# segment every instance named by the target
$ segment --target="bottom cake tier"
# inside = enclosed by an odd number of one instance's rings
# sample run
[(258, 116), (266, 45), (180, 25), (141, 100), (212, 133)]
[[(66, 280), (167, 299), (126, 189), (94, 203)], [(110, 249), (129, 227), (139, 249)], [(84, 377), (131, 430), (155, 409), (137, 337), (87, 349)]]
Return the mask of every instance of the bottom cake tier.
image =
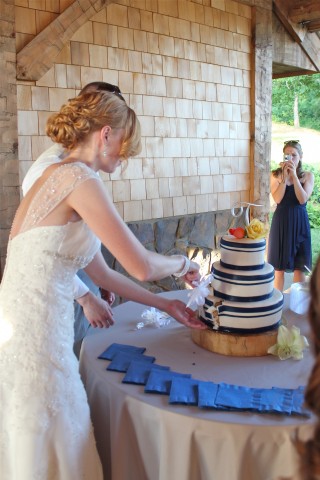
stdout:
[(265, 332), (273, 329), (277, 329), (280, 323), (281, 319), (283, 304), (283, 294), (275, 288), (271, 297), (265, 300), (248, 302), (235, 302), (221, 299), (210, 294), (206, 299), (204, 304), (199, 310), (199, 317), (210, 329), (221, 332), (229, 332), (235, 334), (256, 334)]

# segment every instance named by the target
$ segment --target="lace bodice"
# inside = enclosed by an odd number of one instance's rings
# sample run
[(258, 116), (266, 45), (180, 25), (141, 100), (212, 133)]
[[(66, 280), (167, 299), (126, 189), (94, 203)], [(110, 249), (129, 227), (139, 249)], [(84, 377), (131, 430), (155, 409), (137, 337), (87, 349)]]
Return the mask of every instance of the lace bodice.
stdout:
[[(40, 226), (41, 221), (71, 192), (89, 178), (101, 181), (90, 168), (80, 163), (60, 165), (45, 182), (32, 201), (19, 233), (9, 243), (6, 267), (0, 290), (0, 348), (1, 408), (7, 418), (0, 427), (0, 457), (7, 460), (13, 433), (32, 432), (38, 445), (40, 435), (48, 441), (54, 433), (47, 434), (54, 424), (55, 420), (63, 416), (61, 435), (65, 436), (75, 449), (83, 445), (84, 434), (93, 452), (94, 448), (86, 397), (79, 375), (77, 361), (73, 353), (73, 279), (76, 271), (89, 263), (100, 247), (100, 242), (82, 220), (64, 225)], [(29, 479), (91, 478), (89, 474), (80, 477), (59, 476), (56, 465), (46, 458), (39, 462), (39, 456)], [(0, 466), (0, 477), (4, 479), (19, 478), (28, 480), (30, 476), (17, 477), (12, 474), (11, 465), (4, 462), (4, 467)], [(45, 472), (51, 468), (49, 477)]]

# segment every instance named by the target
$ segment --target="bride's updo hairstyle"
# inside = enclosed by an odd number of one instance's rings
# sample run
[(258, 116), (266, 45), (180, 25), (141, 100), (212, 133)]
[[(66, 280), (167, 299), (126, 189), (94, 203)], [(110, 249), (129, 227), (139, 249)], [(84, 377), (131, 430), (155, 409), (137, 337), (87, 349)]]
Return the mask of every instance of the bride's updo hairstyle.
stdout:
[(123, 99), (115, 93), (104, 91), (85, 91), (62, 106), (59, 112), (50, 116), (47, 122), (46, 133), (53, 141), (62, 145), (66, 150), (70, 151), (85, 141), (88, 135), (99, 130), (107, 125), (114, 129), (124, 129), (124, 135), (120, 153), (120, 157), (124, 160), (139, 154), (141, 150), (141, 142), (140, 123), (135, 113), (126, 103)]

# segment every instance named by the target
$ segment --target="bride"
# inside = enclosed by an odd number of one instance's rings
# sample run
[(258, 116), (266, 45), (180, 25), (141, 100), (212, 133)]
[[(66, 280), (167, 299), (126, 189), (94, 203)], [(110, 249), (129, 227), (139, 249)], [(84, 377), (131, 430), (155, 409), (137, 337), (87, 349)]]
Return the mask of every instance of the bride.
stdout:
[(102, 471), (94, 440), (86, 394), (79, 375), (77, 360), (73, 353), (73, 280), (76, 272), (82, 267), (97, 285), (132, 300), (163, 310), (187, 327), (205, 328), (183, 302), (154, 295), (126, 277), (108, 267), (100, 251), (100, 239), (130, 275), (141, 281), (159, 279), (170, 275), (183, 276), (189, 283), (198, 278), (198, 265), (181, 255), (167, 257), (145, 249), (121, 219), (97, 172), (101, 170), (110, 174), (124, 161), (140, 152), (140, 127), (136, 115), (116, 92), (90, 92), (72, 99), (47, 121), (47, 134), (52, 140), (62, 145), (68, 152), (68, 156), (59, 163), (48, 167), (28, 192), (17, 211), (10, 234), (5, 272), (0, 289), (0, 392), (1, 412), (0, 435), (0, 476), (2, 480), (102, 480)]

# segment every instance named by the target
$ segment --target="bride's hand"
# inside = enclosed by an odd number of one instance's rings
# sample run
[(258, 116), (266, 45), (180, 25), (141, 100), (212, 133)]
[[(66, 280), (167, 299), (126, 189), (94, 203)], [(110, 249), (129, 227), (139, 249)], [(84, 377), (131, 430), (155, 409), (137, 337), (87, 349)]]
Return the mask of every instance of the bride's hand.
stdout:
[(199, 319), (196, 312), (187, 307), (184, 303), (178, 300), (168, 300), (165, 311), (172, 317), (180, 323), (188, 327), (196, 329), (205, 329), (207, 328)]

